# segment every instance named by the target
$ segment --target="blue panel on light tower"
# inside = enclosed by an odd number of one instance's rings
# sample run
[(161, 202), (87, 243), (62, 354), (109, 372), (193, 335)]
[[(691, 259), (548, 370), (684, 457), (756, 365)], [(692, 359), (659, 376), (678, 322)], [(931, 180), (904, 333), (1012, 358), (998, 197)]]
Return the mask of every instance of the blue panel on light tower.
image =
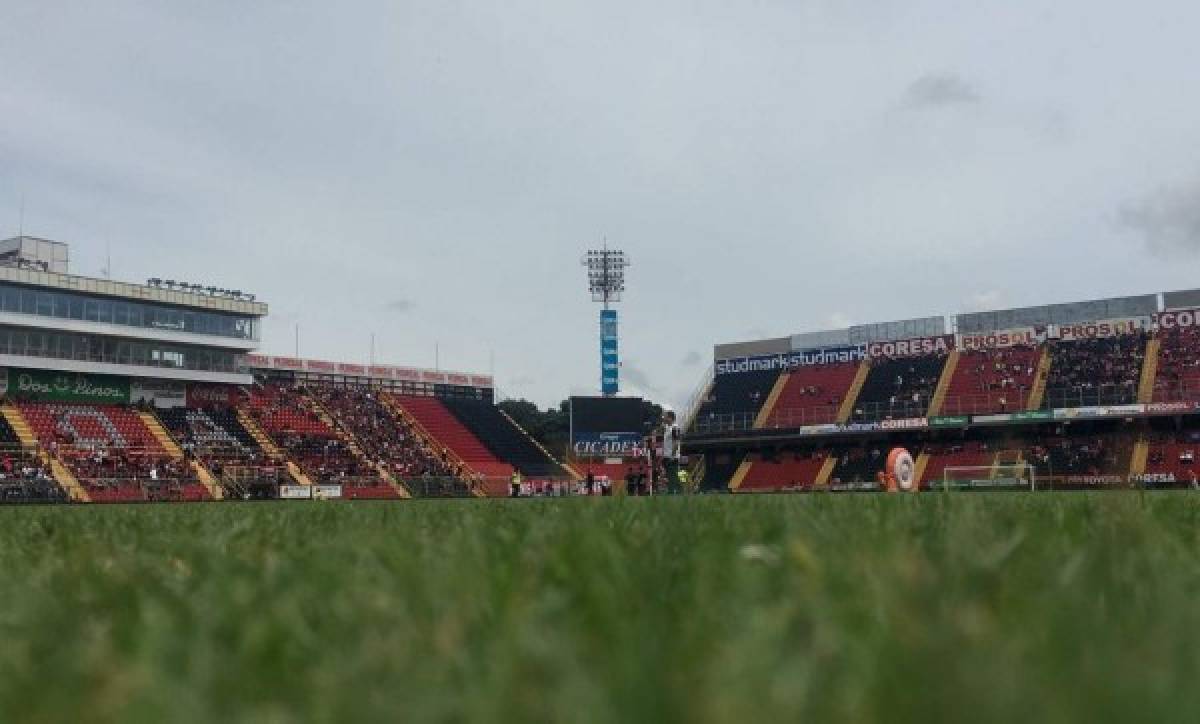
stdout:
[(602, 394), (607, 396), (617, 394), (619, 387), (619, 369), (617, 319), (617, 310), (606, 309), (601, 311), (601, 387)]

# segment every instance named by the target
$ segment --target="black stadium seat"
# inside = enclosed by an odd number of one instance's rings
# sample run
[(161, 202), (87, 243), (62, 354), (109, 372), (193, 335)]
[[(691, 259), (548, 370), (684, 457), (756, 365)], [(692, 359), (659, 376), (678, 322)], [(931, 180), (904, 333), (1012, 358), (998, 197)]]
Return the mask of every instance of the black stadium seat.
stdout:
[(491, 403), (486, 401), (457, 398), (442, 398), (441, 402), (461, 423), (489, 448), (494, 455), (518, 469), (524, 476), (537, 478), (564, 477), (567, 473)]

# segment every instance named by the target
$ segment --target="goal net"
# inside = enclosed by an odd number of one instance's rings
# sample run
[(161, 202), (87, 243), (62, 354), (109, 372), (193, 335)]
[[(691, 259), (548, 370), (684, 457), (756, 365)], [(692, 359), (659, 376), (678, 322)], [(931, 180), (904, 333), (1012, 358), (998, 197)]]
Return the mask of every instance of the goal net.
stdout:
[(1028, 463), (1020, 462), (979, 466), (948, 467), (944, 469), (942, 479), (931, 481), (930, 488), (936, 490), (1037, 490), (1036, 468)]

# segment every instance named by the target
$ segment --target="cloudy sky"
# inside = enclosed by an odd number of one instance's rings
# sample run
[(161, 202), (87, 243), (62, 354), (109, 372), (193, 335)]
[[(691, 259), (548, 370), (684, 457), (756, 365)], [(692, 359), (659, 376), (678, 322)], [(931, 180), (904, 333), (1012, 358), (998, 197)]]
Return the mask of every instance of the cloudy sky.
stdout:
[(271, 304), (263, 351), (290, 355), (298, 322), (302, 356), (365, 361), (373, 332), (380, 362), (433, 366), (485, 373), (493, 364), (502, 393), (548, 404), (598, 384), (597, 313), (586, 293), (580, 253), (605, 235), (634, 259), (622, 312), (625, 388), (678, 406), (689, 395), (718, 342), (925, 315), (1200, 286), (1200, 42), (1200, 5), (1191, 0), (1023, 0), (984, 4), (949, 0), (567, 1), (209, 2), (0, 0), (0, 235), (17, 231), (23, 198), (25, 232), (71, 242), (74, 272), (99, 275), (108, 252), (117, 278), (171, 277), (251, 290)]

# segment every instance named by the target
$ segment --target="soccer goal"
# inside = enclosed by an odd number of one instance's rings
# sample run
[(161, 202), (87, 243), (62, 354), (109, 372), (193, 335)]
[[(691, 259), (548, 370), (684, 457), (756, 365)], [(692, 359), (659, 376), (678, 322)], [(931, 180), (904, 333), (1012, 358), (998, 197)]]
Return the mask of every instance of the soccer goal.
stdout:
[(1037, 477), (1035, 467), (1028, 462), (997, 464), (986, 466), (952, 466), (944, 469), (942, 480), (931, 481), (931, 488), (937, 490), (1027, 490), (1032, 491), (1037, 489)]

